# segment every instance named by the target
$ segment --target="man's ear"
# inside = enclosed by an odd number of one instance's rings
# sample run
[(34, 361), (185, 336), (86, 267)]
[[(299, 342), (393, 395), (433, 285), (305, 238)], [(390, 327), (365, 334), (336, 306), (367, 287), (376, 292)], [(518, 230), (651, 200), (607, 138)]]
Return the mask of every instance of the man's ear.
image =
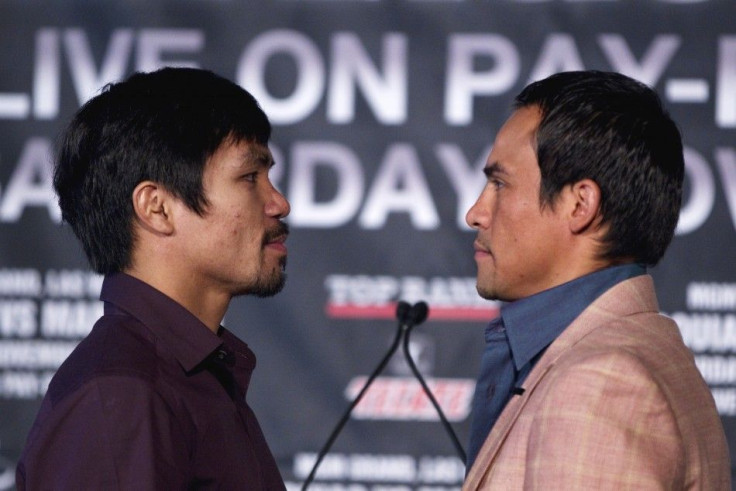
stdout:
[(590, 179), (583, 179), (571, 185), (569, 190), (571, 199), (572, 207), (569, 218), (570, 229), (572, 233), (577, 234), (581, 233), (598, 224), (600, 216), (601, 194), (600, 188), (596, 182)]
[(134, 188), (132, 195), (132, 201), (135, 214), (141, 226), (150, 231), (157, 234), (170, 235), (174, 232), (173, 209), (173, 196), (159, 184), (152, 181), (143, 181)]

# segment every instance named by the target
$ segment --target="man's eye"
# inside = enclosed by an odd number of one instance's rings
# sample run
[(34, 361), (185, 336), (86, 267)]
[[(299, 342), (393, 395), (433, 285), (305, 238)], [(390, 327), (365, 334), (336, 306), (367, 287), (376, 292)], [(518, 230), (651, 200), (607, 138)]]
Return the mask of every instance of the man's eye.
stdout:
[(249, 182), (256, 182), (257, 172), (253, 172), (251, 173), (245, 174), (243, 177), (243, 179)]

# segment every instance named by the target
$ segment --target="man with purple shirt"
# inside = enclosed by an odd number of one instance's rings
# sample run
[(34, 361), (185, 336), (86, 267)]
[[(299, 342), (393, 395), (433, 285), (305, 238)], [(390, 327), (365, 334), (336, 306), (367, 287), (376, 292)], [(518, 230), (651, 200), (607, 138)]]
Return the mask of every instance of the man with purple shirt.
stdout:
[(16, 476), (18, 489), (285, 489), (280, 473), (245, 396), (256, 359), (248, 346), (220, 325), (231, 298), (237, 295), (271, 296), (283, 288), (285, 273), (288, 202), (272, 185), (267, 174), (274, 161), (267, 145), (272, 127), (252, 95), (236, 85), (206, 70), (169, 67), (156, 72), (135, 74), (123, 82), (110, 85), (81, 108), (63, 136), (53, 178), (63, 217), (79, 239), (93, 268), (105, 276), (100, 299), (104, 301), (104, 315), (59, 369), (49, 387), (19, 463)]

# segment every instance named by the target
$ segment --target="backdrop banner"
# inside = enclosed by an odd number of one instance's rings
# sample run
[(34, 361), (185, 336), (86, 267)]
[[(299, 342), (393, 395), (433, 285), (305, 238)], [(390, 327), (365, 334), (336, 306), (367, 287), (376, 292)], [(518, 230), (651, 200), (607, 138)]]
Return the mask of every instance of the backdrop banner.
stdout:
[[(736, 13), (730, 0), (437, 0), (132, 0), (68, 1), (3, 0), (0, 7), (0, 490), (14, 489), (14, 467), (51, 375), (101, 314), (100, 277), (91, 272), (72, 233), (62, 222), (51, 184), (51, 155), (57, 136), (74, 112), (108, 82), (167, 65), (208, 67), (252, 92), (273, 122), (274, 181), (291, 202), (288, 278), (284, 291), (272, 299), (236, 298), (223, 322), (251, 346), (259, 359), (248, 395), (290, 490), (300, 488), (331, 429), (389, 346), (396, 331), (395, 302), (425, 300), (430, 305), (430, 318), (412, 333), (411, 351), (464, 445), (468, 439), (470, 405), (483, 346), (483, 330), (500, 305), (479, 298), (475, 290), (474, 235), (463, 218), (486, 182), (481, 170), (498, 129), (510, 113), (513, 96), (529, 82), (566, 69), (618, 70), (656, 88), (683, 131), (687, 181), (677, 235), (662, 263), (653, 270), (662, 311), (675, 318), (715, 398), (733, 452), (736, 457)], [(311, 490), (447, 490), (460, 488), (465, 467), (402, 356), (397, 354), (367, 393), (323, 462)]]

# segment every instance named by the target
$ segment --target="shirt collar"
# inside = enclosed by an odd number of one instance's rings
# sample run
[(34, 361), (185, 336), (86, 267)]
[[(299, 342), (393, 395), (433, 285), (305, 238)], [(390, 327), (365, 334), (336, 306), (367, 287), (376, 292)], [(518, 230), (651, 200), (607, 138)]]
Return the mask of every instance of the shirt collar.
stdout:
[(627, 264), (611, 267), (586, 275), (558, 286), (502, 306), (501, 315), (506, 331), (515, 367), (518, 371), (527, 364), (561, 334), (568, 325), (576, 318), (596, 299), (603, 293), (619, 282), (646, 273), (644, 266), (637, 264)]
[[(125, 273), (116, 273), (104, 277), (100, 298), (105, 303), (106, 314), (116, 307), (134, 317), (147, 327), (157, 338), (167, 346), (184, 370), (188, 372), (192, 370), (225, 343), (239, 354), (252, 354), (245, 344), (222, 327), (218, 336), (196, 317), (181, 305), (163, 293), (144, 282)], [(254, 365), (256, 359), (245, 356), (247, 360)]]

